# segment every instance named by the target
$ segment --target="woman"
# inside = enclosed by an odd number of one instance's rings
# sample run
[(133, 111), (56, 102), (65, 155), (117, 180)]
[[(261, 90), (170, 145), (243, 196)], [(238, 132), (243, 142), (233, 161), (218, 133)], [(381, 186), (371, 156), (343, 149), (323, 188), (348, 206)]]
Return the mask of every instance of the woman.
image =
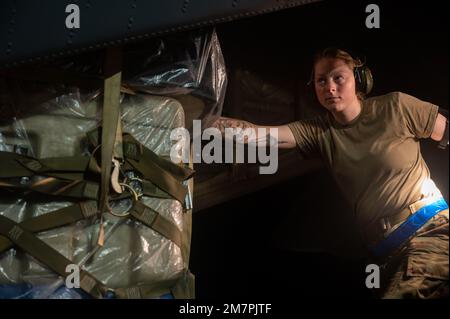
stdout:
[[(354, 78), (361, 76), (361, 63), (346, 52), (338, 49), (327, 49), (316, 55), (312, 77), (318, 102), (329, 111), (326, 115), (309, 120), (299, 121), (277, 127), (279, 148), (298, 148), (303, 158), (320, 155), (353, 208), (357, 224), (380, 267), (381, 283), (379, 291), (382, 298), (437, 298), (448, 296), (448, 207), (431, 180), (428, 168), (420, 152), (419, 139), (430, 137), (438, 142), (442, 140), (448, 127), (447, 119), (439, 113), (437, 106), (399, 92), (364, 99), (364, 93), (370, 90), (361, 78)], [(225, 127), (240, 128), (264, 128), (245, 121), (222, 117), (212, 125), (224, 132)]]

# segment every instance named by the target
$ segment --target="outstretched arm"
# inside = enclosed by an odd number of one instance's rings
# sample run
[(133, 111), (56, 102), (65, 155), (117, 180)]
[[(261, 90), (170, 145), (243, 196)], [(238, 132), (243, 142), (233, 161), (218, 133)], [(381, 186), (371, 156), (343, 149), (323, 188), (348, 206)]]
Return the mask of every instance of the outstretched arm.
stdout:
[[(254, 129), (255, 135), (251, 137), (245, 137), (244, 142), (246, 143), (260, 141), (267, 141), (270, 137), (275, 138), (271, 134), (270, 129), (276, 129), (278, 133), (277, 140), (278, 147), (284, 149), (296, 148), (296, 142), (294, 137), (290, 129), (287, 125), (275, 126), (261, 126), (247, 121), (231, 118), (221, 117), (213, 123), (212, 127), (218, 128), (223, 136), (225, 133), (225, 128), (239, 128), (243, 130), (250, 129)], [(259, 134), (262, 132), (264, 134)]]

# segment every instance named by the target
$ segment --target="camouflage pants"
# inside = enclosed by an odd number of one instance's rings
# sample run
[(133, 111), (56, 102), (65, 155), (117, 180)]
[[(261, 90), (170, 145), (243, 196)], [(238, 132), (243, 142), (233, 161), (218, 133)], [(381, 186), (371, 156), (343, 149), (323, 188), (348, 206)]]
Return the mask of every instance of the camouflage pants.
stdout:
[(389, 258), (380, 269), (381, 280), (380, 285), (380, 297), (386, 299), (393, 299), (416, 298), (424, 299), (433, 298), (448, 298), (449, 292), (448, 284), (449, 270), (449, 210), (447, 209), (437, 214), (418, 230), (417, 234), (398, 252)]

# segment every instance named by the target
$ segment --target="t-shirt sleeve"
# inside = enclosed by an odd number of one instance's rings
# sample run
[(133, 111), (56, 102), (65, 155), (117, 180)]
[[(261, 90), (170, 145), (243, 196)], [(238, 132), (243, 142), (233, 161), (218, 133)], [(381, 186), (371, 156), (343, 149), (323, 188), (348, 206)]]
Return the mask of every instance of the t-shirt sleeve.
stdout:
[(316, 119), (311, 119), (307, 120), (302, 120), (294, 122), (287, 124), (292, 133), (294, 137), (302, 158), (306, 159), (315, 158), (319, 157), (319, 137), (321, 133), (321, 127)]
[(429, 138), (432, 134), (438, 113), (438, 106), (428, 102), (423, 101), (407, 94), (399, 92), (397, 94), (397, 101), (400, 108), (404, 124), (409, 133), (418, 138)]

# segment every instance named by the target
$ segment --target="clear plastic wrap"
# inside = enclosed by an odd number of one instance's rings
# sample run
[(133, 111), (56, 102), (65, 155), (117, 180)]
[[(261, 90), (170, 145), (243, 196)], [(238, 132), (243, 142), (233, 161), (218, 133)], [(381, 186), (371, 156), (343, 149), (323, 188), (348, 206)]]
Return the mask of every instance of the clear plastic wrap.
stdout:
[[(202, 128), (208, 127), (221, 115), (227, 82), (227, 77), (224, 60), (218, 38), (214, 29), (208, 28), (163, 37), (150, 39), (144, 42), (123, 47), (123, 84), (128, 87), (138, 92), (143, 92), (158, 95), (173, 97), (181, 102), (186, 114), (186, 128), (190, 130), (194, 119), (202, 120)], [(98, 53), (93, 54), (89, 53), (76, 59), (62, 60), (52, 65), (69, 72), (88, 74), (92, 76), (100, 76), (102, 72), (102, 60)]]
[[(190, 107), (186, 116), (195, 115), (192, 119), (202, 120), (202, 126), (207, 127), (220, 116), (222, 109), (227, 80), (225, 65), (217, 35), (213, 29), (192, 31), (186, 34), (176, 35), (161, 39), (156, 39), (145, 46), (130, 47), (125, 51), (124, 78), (124, 83), (135, 90), (156, 94), (160, 94), (183, 98), (187, 95), (191, 96), (191, 101), (197, 100), (186, 107)], [(187, 128), (191, 128), (192, 124), (189, 118), (186, 124)]]
[[(83, 220), (71, 225), (38, 233), (39, 238), (90, 273), (108, 287), (114, 288), (134, 286), (176, 279), (187, 269), (187, 260), (184, 259), (180, 248), (172, 242), (146, 226), (134, 220), (118, 217), (105, 213), (104, 222), (106, 238), (105, 245), (100, 248), (97, 244), (99, 226), (97, 221)], [(0, 151), (17, 152), (39, 158), (80, 155), (88, 155), (86, 133), (99, 125), (102, 97), (88, 98), (76, 89), (70, 89), (60, 95), (34, 107), (27, 105), (14, 105), (14, 116), (9, 120), (3, 119), (0, 125)], [(183, 127), (185, 121), (183, 108), (177, 100), (169, 97), (139, 94), (134, 96), (123, 95), (121, 99), (121, 108), (123, 131), (131, 134), (138, 141), (159, 155), (169, 157), (171, 148), (170, 133), (173, 128)], [(6, 287), (18, 297), (35, 298), (82, 298), (84, 293), (64, 287), (64, 281), (41, 263), (19, 250), (12, 248), (0, 254), (0, 291)], [(60, 201), (57, 197), (41, 196), (30, 196), (0, 191), (0, 214), (17, 222), (74, 204), (67, 201)], [(141, 200), (176, 225), (181, 231), (185, 229), (182, 204), (176, 200), (145, 197)], [(117, 205), (128, 205), (126, 198)], [(2, 108), (7, 106), (4, 102)]]

